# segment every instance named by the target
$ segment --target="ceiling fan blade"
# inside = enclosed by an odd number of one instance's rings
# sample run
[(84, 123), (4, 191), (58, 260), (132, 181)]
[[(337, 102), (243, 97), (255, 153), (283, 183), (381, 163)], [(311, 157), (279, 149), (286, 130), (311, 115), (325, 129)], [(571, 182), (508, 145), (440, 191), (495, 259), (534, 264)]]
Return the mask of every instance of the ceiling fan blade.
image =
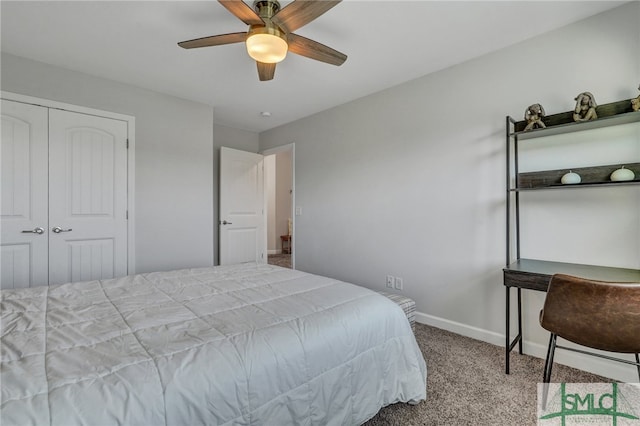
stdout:
[(244, 42), (247, 37), (247, 33), (244, 32), (240, 33), (231, 33), (205, 37), (186, 41), (179, 42), (178, 45), (183, 48), (187, 49), (205, 47)]
[(271, 17), (271, 21), (277, 25), (286, 32), (290, 33), (314, 20), (338, 4), (341, 0), (295, 0), (286, 6), (273, 16)]
[(347, 55), (333, 49), (318, 42), (295, 34), (289, 34), (288, 37), (289, 45), (288, 50), (293, 53), (330, 64), (340, 66), (346, 61)]
[(246, 24), (249, 25), (264, 25), (264, 21), (260, 17), (254, 10), (241, 0), (218, 0), (221, 4), (235, 16)]
[(260, 81), (265, 81), (272, 80), (274, 77), (276, 67), (276, 63), (264, 63), (256, 61), (258, 70), (258, 73)]

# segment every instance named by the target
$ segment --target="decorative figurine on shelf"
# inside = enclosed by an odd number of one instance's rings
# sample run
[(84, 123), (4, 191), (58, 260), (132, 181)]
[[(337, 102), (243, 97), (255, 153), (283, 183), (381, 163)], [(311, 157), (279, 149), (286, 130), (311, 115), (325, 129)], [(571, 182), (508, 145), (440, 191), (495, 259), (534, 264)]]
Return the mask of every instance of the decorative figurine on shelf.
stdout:
[(577, 101), (573, 116), (574, 121), (576, 122), (593, 120), (597, 119), (596, 107), (597, 107), (594, 96), (589, 92), (584, 92), (580, 94), (574, 99)]
[[(640, 111), (640, 94), (639, 96), (633, 99), (631, 99), (631, 104), (633, 112), (634, 111)], [(639, 85), (638, 90), (640, 90), (640, 86)]]
[(526, 109), (524, 118), (527, 122), (527, 124), (523, 131), (529, 131), (535, 128), (546, 128), (546, 126), (542, 120), (545, 115), (544, 109), (541, 104), (537, 103), (532, 105), (531, 105)]

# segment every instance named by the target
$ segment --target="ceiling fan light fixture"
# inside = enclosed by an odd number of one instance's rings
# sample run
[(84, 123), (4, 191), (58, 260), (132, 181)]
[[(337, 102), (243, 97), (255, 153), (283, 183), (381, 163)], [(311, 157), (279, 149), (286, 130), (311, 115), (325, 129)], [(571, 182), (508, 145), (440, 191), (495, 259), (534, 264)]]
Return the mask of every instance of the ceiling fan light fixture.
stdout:
[(268, 81), (274, 78), (277, 63), (284, 60), (289, 50), (295, 54), (315, 60), (337, 66), (341, 65), (347, 60), (347, 55), (313, 40), (294, 34), (297, 29), (313, 21), (343, 0), (287, 0), (288, 4), (281, 10), (279, 0), (254, 0), (252, 8), (243, 0), (218, 0), (221, 5), (237, 18), (249, 27), (248, 32), (238, 32), (221, 34), (184, 41), (177, 44), (182, 48), (189, 49), (223, 45), (244, 42), (249, 56), (256, 61), (259, 81)]
[(259, 62), (266, 63), (278, 63), (285, 59), (288, 49), (288, 45), (284, 34), (276, 28), (262, 27), (251, 29), (246, 40), (247, 51), (250, 57)]

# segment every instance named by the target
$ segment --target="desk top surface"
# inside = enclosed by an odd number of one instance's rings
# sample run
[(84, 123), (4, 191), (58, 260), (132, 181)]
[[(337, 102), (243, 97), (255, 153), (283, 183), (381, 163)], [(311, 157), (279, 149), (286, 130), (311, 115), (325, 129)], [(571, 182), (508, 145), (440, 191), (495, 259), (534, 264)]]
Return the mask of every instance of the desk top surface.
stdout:
[(590, 279), (596, 280), (618, 282), (640, 282), (640, 270), (636, 269), (631, 269), (590, 265), (567, 263), (528, 259), (520, 259), (504, 268), (503, 271), (507, 273), (510, 272), (548, 276), (559, 273)]

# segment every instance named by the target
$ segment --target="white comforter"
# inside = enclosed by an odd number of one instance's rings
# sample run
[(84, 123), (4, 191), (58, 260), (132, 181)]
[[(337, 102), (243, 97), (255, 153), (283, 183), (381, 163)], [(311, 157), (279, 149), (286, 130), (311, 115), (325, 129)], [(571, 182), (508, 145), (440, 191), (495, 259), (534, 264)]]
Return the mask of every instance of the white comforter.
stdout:
[(398, 401), (415, 402), (426, 398), (426, 365), (402, 310), (387, 298), (364, 288), (322, 277), (268, 265), (243, 265), (142, 274), (118, 279), (1, 292), (1, 422), (2, 426), (30, 424), (141, 425), (357, 425), (372, 417), (381, 407)]

